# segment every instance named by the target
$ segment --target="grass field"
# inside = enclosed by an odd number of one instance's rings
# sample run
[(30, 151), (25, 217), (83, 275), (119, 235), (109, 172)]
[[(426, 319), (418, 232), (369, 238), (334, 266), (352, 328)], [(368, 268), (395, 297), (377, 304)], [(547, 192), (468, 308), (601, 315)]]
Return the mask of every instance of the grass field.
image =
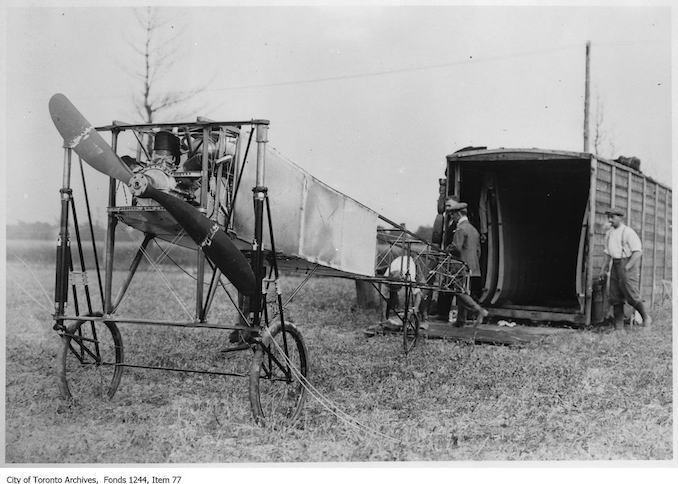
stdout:
[[(6, 459), (8, 463), (194, 463), (277, 462), (553, 460), (664, 460), (672, 458), (672, 368), (670, 308), (656, 309), (656, 324), (651, 331), (612, 332), (607, 329), (570, 332), (519, 348), (426, 340), (405, 358), (399, 336), (365, 337), (361, 331), (378, 320), (378, 314), (354, 308), (355, 293), (352, 281), (313, 279), (289, 306), (289, 313), (303, 334), (310, 353), (310, 379), (319, 391), (348, 415), (369, 428), (356, 430), (313, 398), (308, 400), (298, 424), (271, 429), (255, 426), (250, 412), (246, 379), (127, 369), (115, 397), (70, 404), (60, 398), (54, 369), (59, 340), (52, 328), (50, 300), (54, 282), (52, 263), (25, 265), (8, 256), (7, 274)], [(187, 367), (247, 370), (251, 357), (245, 353), (226, 357), (219, 351), (228, 345), (226, 331), (152, 328), (120, 324), (126, 361)], [(158, 318), (185, 318), (183, 310), (152, 272), (139, 273), (119, 314)], [(168, 270), (166, 276), (181, 298), (190, 302), (195, 287), (189, 276), (178, 270)], [(218, 321), (234, 318), (222, 296), (213, 312)], [(282, 281), (286, 294), (301, 280), (292, 276)]]

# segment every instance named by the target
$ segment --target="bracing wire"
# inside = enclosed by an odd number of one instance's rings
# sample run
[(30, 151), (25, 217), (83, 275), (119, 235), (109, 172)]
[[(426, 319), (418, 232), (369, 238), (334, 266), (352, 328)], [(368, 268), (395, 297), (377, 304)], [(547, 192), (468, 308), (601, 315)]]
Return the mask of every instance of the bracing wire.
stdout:
[(313, 268), (306, 276), (302, 281), (292, 293), (284, 304), (283, 303), (283, 308), (285, 308), (292, 300), (301, 289), (310, 279), (317, 270), (319, 268), (319, 264), (315, 264)]
[[(301, 283), (296, 287), (292, 293), (288, 298), (282, 305), (283, 311), (298, 293), (301, 289), (307, 283), (320, 265), (316, 264), (313, 269), (309, 272)], [(278, 317), (280, 313), (276, 312), (270, 317), (270, 322), (275, 321)]]
[(145, 155), (147, 160), (150, 160), (151, 158), (149, 155), (147, 150), (139, 136), (138, 132), (135, 130), (131, 130), (134, 135), (139, 145), (144, 152)]
[(163, 248), (157, 241), (156, 237), (153, 240), (155, 244), (159, 249), (161, 253), (156, 259), (156, 264), (161, 264), (165, 258), (169, 258), (169, 254), (172, 247), (176, 246), (179, 239), (185, 234), (185, 230), (182, 228), (174, 237), (169, 243), (171, 248), (167, 249)]
[(193, 316), (188, 309), (184, 303), (175, 291), (170, 285), (169, 281), (165, 275), (155, 263), (150, 256), (147, 250), (140, 246), (140, 249), (145, 257), (149, 263), (156, 271), (167, 287), (170, 292), (174, 297), (190, 320)]
[(377, 262), (377, 267), (379, 267), (387, 258), (391, 253), (394, 248), (399, 241), (404, 238), (405, 233), (404, 232), (400, 232), (399, 236), (394, 241), (390, 243), (390, 245), (388, 249), (384, 254)]
[[(169, 251), (166, 251), (162, 260), (167, 259), (173, 264), (187, 276), (193, 280), (197, 282), (197, 277), (190, 273), (169, 255)], [(219, 283), (232, 301), (232, 299), (224, 284), (232, 286), (232, 284), (229, 280), (226, 284), (220, 278)], [(164, 250), (157, 242), (154, 238), (154, 242), (158, 248), (162, 251)], [(202, 283), (205, 286), (209, 286), (209, 282), (206, 281)], [(210, 260), (210, 266), (214, 269), (212, 265)]]
[(220, 276), (218, 281), (224, 291), (231, 302), (233, 306), (238, 312), (240, 316), (242, 321), (246, 321), (248, 320), (247, 316), (243, 313), (239, 306), (235, 301), (230, 293), (227, 289), (223, 281)]
[[(197, 277), (190, 273), (170, 256), (167, 253), (166, 258), (171, 262), (185, 274), (190, 278), (197, 281)], [(206, 285), (209, 283), (205, 282), (204, 284)]]

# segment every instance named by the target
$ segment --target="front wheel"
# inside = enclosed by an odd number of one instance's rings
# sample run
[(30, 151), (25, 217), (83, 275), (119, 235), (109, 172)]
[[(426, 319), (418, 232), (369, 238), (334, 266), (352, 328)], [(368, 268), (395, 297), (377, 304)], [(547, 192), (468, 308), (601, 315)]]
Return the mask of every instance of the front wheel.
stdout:
[(58, 381), (61, 394), (63, 398), (84, 404), (95, 403), (89, 400), (100, 398), (112, 398), (116, 391), (121, 380), (123, 369), (123, 348), (121, 335), (115, 323), (110, 321), (87, 321), (79, 320), (68, 327), (65, 333), (61, 336), (62, 342), (58, 357)]
[(283, 332), (281, 322), (277, 322), (270, 327), (263, 330), (263, 340), (258, 344), (251, 364), (249, 386), (249, 397), (254, 418), (257, 423), (271, 425), (297, 419), (301, 412), (307, 394), (306, 385), (309, 367), (306, 346), (299, 330), (292, 323), (285, 323)]

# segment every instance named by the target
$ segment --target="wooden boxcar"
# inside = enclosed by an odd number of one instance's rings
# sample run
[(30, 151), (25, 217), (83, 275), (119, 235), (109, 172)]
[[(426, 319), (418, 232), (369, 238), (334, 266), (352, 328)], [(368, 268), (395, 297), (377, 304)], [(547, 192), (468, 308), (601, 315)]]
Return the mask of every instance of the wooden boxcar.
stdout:
[(670, 296), (671, 267), (671, 189), (644, 175), (634, 167), (587, 153), (536, 149), (504, 149), (466, 148), (447, 156), (446, 177), (442, 179), (437, 224), (440, 228), (444, 195), (452, 195), (468, 203), (469, 219), (484, 234), (482, 246), (483, 289), (480, 301), (493, 316), (523, 320), (565, 322), (577, 325), (587, 325), (603, 320), (607, 314), (605, 287), (598, 278), (604, 259), (603, 251), (604, 237), (608, 224), (605, 211), (611, 207), (620, 208), (626, 212), (625, 223), (638, 232), (643, 244), (640, 290), (645, 301), (653, 305)]

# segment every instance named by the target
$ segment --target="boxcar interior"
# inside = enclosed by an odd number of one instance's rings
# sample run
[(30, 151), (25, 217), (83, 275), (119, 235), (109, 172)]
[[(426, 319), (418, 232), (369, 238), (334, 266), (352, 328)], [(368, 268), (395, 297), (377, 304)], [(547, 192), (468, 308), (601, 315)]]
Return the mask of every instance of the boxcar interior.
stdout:
[[(470, 158), (453, 161), (460, 166), (460, 199), (469, 203), (469, 218), (475, 227), (487, 229), (487, 240), (482, 244), (483, 292), (480, 303), (491, 306), (502, 307), (556, 308), (565, 312), (580, 312), (584, 301), (577, 296), (583, 284), (584, 270), (577, 273), (578, 263), (582, 269), (583, 244), (582, 229), (590, 189), (590, 159), (492, 160)], [(486, 223), (481, 223), (481, 212), (485, 213)]]

